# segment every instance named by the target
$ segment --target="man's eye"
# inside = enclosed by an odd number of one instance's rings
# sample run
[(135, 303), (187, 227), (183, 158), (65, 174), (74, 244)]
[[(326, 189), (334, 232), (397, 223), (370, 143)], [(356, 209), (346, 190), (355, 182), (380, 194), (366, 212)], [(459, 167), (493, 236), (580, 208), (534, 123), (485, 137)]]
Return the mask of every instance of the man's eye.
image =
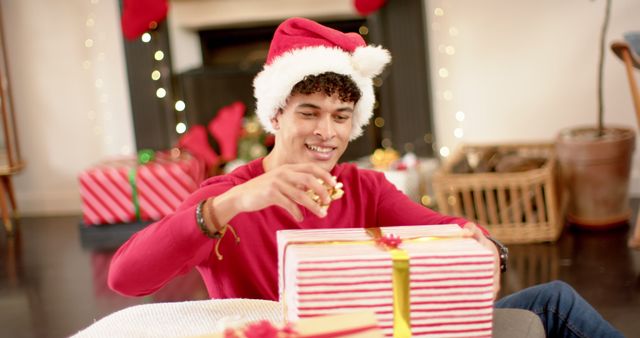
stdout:
[(299, 112), (300, 115), (305, 118), (311, 118), (315, 116), (315, 113), (311, 112), (301, 111), (303, 112)]
[(335, 118), (336, 121), (342, 122), (346, 121), (351, 117), (348, 115), (336, 115)]

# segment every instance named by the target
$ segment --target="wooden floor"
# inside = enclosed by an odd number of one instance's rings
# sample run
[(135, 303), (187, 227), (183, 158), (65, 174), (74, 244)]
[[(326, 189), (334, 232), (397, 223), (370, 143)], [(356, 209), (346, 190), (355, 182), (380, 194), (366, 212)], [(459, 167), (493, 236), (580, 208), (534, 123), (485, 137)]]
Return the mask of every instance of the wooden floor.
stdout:
[[(123, 297), (109, 290), (106, 284), (106, 275), (113, 249), (92, 250), (82, 246), (78, 227), (79, 217), (47, 217), (43, 218), (25, 218), (21, 220), (19, 236), (13, 240), (7, 240), (4, 232), (0, 230), (0, 326), (0, 337), (66, 337), (110, 313), (129, 306), (143, 303), (206, 299), (206, 291), (195, 270), (175, 280), (153, 296), (138, 298)], [(640, 337), (640, 251), (631, 250), (625, 246), (630, 230), (626, 227), (606, 232), (586, 232), (566, 229), (559, 241), (555, 244), (511, 245), (511, 269), (503, 280), (503, 293), (509, 293), (531, 285), (555, 279), (561, 279), (571, 284), (607, 319), (628, 337)]]

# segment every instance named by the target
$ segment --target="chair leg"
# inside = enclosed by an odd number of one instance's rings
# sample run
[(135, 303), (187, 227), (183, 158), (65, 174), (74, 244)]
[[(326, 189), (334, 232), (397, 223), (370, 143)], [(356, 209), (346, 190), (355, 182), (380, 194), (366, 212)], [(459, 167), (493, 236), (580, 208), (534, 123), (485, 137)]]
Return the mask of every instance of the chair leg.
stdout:
[(628, 79), (634, 107), (636, 111), (636, 115), (638, 124), (640, 125), (640, 91), (635, 80), (633, 64), (629, 49), (622, 50), (622, 57), (625, 64)]
[(14, 233), (12, 232), (14, 231), (13, 226), (9, 212), (5, 194), (7, 193), (4, 184), (2, 184), (2, 189), (0, 189), (0, 204), (1, 214), (5, 228), (9, 237), (12, 237)]
[(630, 239), (629, 238), (628, 246), (635, 249), (640, 249), (640, 212), (637, 216), (635, 227), (633, 231), (633, 233)]
[(11, 204), (12, 216), (15, 218), (19, 218), (14, 190), (13, 187), (11, 178), (10, 174), (6, 176), (2, 176), (2, 183), (4, 186), (4, 188), (8, 195), (10, 204)]

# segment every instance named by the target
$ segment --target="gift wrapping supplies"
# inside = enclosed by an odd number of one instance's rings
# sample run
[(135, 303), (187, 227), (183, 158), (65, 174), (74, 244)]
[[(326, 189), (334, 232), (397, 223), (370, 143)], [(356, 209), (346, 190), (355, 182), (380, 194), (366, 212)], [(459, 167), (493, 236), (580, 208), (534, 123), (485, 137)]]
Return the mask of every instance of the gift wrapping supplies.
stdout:
[(279, 284), (280, 300), (283, 304), (285, 319), (292, 322), (305, 318), (367, 310), (375, 312), (381, 328), (387, 337), (491, 337), (493, 309), (493, 282), (494, 262), (493, 253), (471, 238), (462, 238), (459, 225), (428, 225), (375, 228), (285, 230), (277, 232), (279, 261)]

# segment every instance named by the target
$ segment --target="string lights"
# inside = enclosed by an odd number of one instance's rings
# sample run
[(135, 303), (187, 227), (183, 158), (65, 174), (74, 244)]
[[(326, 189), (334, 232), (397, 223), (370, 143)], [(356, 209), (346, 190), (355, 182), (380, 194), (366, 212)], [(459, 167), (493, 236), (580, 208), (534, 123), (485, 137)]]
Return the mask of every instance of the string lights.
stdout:
[(90, 123), (90, 127), (94, 135), (101, 140), (103, 146), (110, 152), (119, 153), (123, 155), (129, 154), (132, 150), (128, 144), (118, 145), (117, 141), (110, 132), (113, 128), (114, 121), (113, 120), (112, 103), (108, 95), (110, 73), (109, 72), (109, 60), (105, 48), (106, 34), (96, 14), (100, 12), (99, 6), (106, 5), (97, 0), (88, 0), (86, 15), (84, 18), (85, 34), (82, 44), (85, 48), (85, 58), (82, 62), (81, 67), (88, 74), (89, 82), (95, 89), (95, 96), (86, 112), (86, 118)]
[[(437, 72), (437, 81), (439, 85), (438, 97), (448, 103), (445, 110), (454, 113), (455, 120), (452, 132), (454, 140), (461, 140), (464, 136), (464, 129), (465, 113), (457, 109), (452, 103), (454, 103), (454, 94), (450, 86), (452, 74), (451, 69), (447, 68), (446, 61), (436, 66)], [(456, 48), (453, 43), (455, 39), (459, 34), (459, 30), (454, 26), (448, 26), (446, 18), (445, 4), (442, 3), (433, 8), (433, 23), (430, 28), (435, 32), (440, 32), (437, 35), (441, 40), (438, 45), (438, 52), (443, 56), (435, 59), (439, 60), (447, 60), (448, 57), (452, 57), (457, 53)], [(440, 141), (438, 146), (434, 142), (434, 150), (444, 158), (448, 157), (451, 153), (451, 147), (446, 144), (445, 141)], [(446, 27), (445, 34), (441, 33), (443, 27)], [(446, 136), (441, 139), (447, 139)], [(455, 143), (450, 146), (455, 146)]]
[[(144, 32), (139, 39), (146, 44), (151, 44), (153, 49), (155, 49), (153, 56), (154, 67), (150, 75), (151, 80), (156, 84), (155, 96), (161, 100), (165, 100), (164, 104), (166, 105), (172, 102), (171, 106), (174, 111), (176, 119), (175, 130), (177, 134), (183, 134), (188, 128), (186, 121), (186, 103), (182, 100), (175, 100), (171, 92), (164, 87), (170, 86), (169, 72), (169, 68), (166, 64), (165, 59), (165, 52), (159, 46), (153, 32)], [(151, 26), (152, 29), (157, 28), (157, 24)]]

